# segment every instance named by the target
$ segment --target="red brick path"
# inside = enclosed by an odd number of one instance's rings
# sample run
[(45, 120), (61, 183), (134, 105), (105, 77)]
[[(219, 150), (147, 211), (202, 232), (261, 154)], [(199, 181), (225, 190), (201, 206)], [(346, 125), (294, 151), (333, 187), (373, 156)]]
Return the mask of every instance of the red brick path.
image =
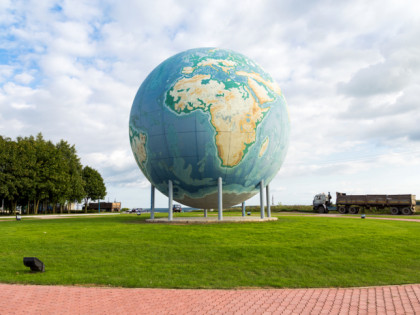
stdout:
[(18, 285), (0, 284), (0, 314), (142, 314), (312, 314), (420, 314), (420, 284), (395, 286), (339, 289), (335, 288), (319, 289), (257, 289), (235, 290), (184, 290), (162, 289), (135, 289), (95, 287), (91, 288), (79, 287)]

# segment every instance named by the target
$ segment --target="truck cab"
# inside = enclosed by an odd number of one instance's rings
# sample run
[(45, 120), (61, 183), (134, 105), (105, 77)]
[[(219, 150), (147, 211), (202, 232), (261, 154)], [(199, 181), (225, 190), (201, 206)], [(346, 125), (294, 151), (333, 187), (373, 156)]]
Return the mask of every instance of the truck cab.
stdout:
[(313, 210), (318, 212), (319, 213), (328, 213), (329, 211), (329, 207), (331, 207), (331, 200), (332, 198), (329, 191), (328, 195), (324, 194), (326, 193), (322, 193), (315, 195), (315, 196), (313, 200)]
[(181, 205), (177, 204), (174, 204), (173, 207), (173, 212), (180, 212), (180, 213), (182, 212), (182, 208)]

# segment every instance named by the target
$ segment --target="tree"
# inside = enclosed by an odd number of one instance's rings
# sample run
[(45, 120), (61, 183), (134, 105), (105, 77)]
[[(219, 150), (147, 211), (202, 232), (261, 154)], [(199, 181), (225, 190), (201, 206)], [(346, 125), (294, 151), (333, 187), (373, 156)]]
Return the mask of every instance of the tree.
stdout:
[(19, 178), (19, 201), (21, 205), (27, 205), (27, 214), (30, 210), (30, 201), (35, 199), (35, 190), (34, 181), (36, 177), (37, 173), (36, 164), (37, 160), (35, 148), (35, 140), (33, 136), (26, 138), (17, 137), (17, 141), (18, 155), (16, 158), (15, 162), (19, 167), (20, 171)]
[(24, 162), (22, 157), (19, 151), (19, 147), (17, 143), (13, 141), (8, 141), (6, 144), (6, 156), (4, 174), (5, 172), (5, 196), (8, 201), (10, 209), (15, 215), (19, 199), (21, 195), (22, 185), (21, 177), (23, 173)]
[[(70, 203), (74, 201), (80, 202), (85, 197), (84, 182), (82, 175), (83, 168), (77, 155), (76, 151), (75, 146), (70, 146), (66, 141), (62, 140), (55, 146), (57, 147), (60, 159), (60, 163), (65, 170), (68, 175), (67, 185), (65, 185), (65, 191), (62, 192), (63, 198)], [(70, 208), (68, 205), (68, 212), (70, 212)], [(60, 205), (60, 209), (62, 213), (62, 208)]]
[(44, 203), (44, 201), (48, 200), (51, 196), (55, 196), (57, 188), (55, 185), (56, 183), (56, 175), (57, 167), (58, 163), (56, 162), (57, 158), (55, 151), (55, 146), (49, 141), (45, 141), (41, 133), (39, 133), (36, 138), (35, 142), (36, 166), (35, 165), (36, 174), (34, 181), (35, 194), (34, 195), (34, 213), (37, 214), (38, 213), (39, 205), (41, 201)]
[(9, 145), (10, 139), (1, 137), (0, 135), (0, 199), (2, 200), (8, 197), (8, 174), (7, 172), (8, 168), (7, 162), (8, 164), (8, 155)]
[(16, 211), (17, 199), (19, 195), (18, 179), (19, 177), (19, 167), (17, 163), (15, 163), (16, 157), (18, 156), (17, 151), (17, 147), (16, 143), (7, 138), (0, 137), (0, 196), (2, 200), (5, 199), (9, 204), (14, 213)]
[(102, 177), (99, 172), (89, 166), (85, 166), (82, 171), (82, 175), (85, 185), (84, 184), (85, 194), (85, 214), (87, 211), (87, 207), (89, 199), (94, 200), (99, 199), (103, 199), (106, 194), (106, 188)]

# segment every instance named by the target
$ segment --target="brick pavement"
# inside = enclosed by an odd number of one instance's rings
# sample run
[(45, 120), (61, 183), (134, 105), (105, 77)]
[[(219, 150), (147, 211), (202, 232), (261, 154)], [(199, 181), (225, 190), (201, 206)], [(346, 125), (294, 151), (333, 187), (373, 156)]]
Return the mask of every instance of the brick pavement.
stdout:
[(19, 285), (0, 284), (0, 314), (141, 314), (319, 314), (420, 314), (420, 284), (358, 288), (293, 289), (254, 289), (232, 290), (207, 290), (143, 289), (112, 288), (96, 287), (82, 287)]

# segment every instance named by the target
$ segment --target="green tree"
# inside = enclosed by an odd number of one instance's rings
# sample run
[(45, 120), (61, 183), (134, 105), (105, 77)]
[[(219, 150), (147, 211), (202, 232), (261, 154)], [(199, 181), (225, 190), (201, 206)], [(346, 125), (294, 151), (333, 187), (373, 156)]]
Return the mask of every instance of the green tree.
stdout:
[(106, 188), (102, 177), (99, 172), (89, 166), (85, 166), (82, 172), (82, 176), (85, 183), (85, 198), (84, 196), (85, 202), (85, 214), (87, 211), (87, 207), (89, 199), (92, 200), (103, 199), (106, 194)]
[[(61, 193), (64, 200), (68, 201), (68, 212), (70, 212), (70, 203), (75, 201), (80, 202), (85, 197), (84, 182), (82, 175), (83, 168), (79, 158), (76, 151), (75, 146), (70, 146), (66, 141), (62, 140), (56, 145), (58, 152), (59, 156), (60, 164), (63, 170), (65, 170), (67, 177), (66, 185), (63, 186), (63, 190)], [(64, 204), (60, 202), (60, 212), (62, 212), (62, 205)]]
[(19, 195), (19, 188), (18, 175), (19, 167), (15, 162), (17, 155), (17, 147), (16, 143), (7, 138), (0, 137), (0, 195), (2, 200), (5, 199), (7, 205), (8, 203), (14, 213), (16, 212), (17, 199)]
[(70, 185), (70, 177), (69, 166), (64, 152), (60, 148), (58, 144), (57, 145), (49, 147), (50, 153), (55, 157), (50, 160), (50, 165), (48, 166), (52, 172), (50, 173), (50, 177), (51, 185), (49, 191), (49, 200), (52, 201), (52, 210), (55, 214), (57, 204), (61, 205), (60, 206), (60, 212), (62, 212), (63, 205), (66, 203), (67, 198)]
[(17, 140), (18, 155), (17, 156), (15, 162), (19, 167), (20, 170), (19, 175), (19, 203), (22, 205), (27, 205), (27, 210), (26, 214), (30, 212), (30, 201), (34, 199), (35, 195), (35, 190), (34, 181), (37, 173), (36, 166), (37, 156), (36, 158), (35, 144), (35, 140), (33, 136), (25, 138), (18, 137)]
[(38, 213), (39, 205), (42, 200), (43, 204), (50, 196), (54, 198), (55, 197), (57, 188), (54, 187), (55, 182), (54, 177), (54, 173), (57, 169), (58, 162), (56, 164), (55, 146), (49, 141), (45, 141), (41, 133), (39, 133), (36, 138), (35, 143), (36, 165), (35, 167), (36, 173), (34, 180), (34, 213), (37, 214)]
[(0, 199), (3, 200), (8, 197), (8, 172), (7, 174), (8, 166), (8, 154), (10, 138), (4, 138), (0, 135)]

